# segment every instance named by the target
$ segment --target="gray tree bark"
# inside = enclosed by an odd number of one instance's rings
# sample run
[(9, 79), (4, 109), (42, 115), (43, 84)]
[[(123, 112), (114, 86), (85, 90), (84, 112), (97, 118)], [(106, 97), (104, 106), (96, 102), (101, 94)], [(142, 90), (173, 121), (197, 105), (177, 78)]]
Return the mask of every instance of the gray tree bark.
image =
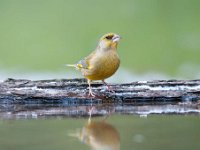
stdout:
[(198, 101), (200, 98), (200, 80), (165, 80), (145, 81), (141, 81), (129, 83), (121, 84), (113, 84), (111, 85), (114, 92), (111, 92), (107, 90), (106, 86), (99, 82), (95, 82), (92, 84), (92, 88), (96, 96), (94, 97), (88, 97), (88, 85), (85, 79), (66, 79), (40, 80), (36, 81), (17, 79), (8, 79), (5, 81), (0, 83), (0, 104), (62, 104), (71, 105), (75, 104), (106, 103), (115, 103), (119, 104), (126, 103), (140, 103), (159, 102), (163, 103), (167, 102)]

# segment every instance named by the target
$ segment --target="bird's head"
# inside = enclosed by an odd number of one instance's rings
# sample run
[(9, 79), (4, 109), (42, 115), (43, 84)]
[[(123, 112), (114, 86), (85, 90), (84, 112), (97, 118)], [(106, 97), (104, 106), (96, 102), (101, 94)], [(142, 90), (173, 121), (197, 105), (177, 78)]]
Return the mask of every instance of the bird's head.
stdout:
[(103, 36), (101, 38), (99, 42), (99, 47), (103, 49), (108, 49), (113, 48), (111, 49), (116, 49), (119, 41), (121, 38), (120, 36), (114, 33), (108, 33)]

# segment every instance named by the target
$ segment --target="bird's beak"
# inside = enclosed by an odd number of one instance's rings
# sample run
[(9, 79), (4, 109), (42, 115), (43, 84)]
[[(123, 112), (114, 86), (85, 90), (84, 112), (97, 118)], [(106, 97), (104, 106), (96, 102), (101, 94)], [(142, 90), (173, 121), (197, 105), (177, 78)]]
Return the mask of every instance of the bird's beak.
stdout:
[(112, 39), (113, 42), (117, 42), (122, 38), (118, 35), (114, 35)]

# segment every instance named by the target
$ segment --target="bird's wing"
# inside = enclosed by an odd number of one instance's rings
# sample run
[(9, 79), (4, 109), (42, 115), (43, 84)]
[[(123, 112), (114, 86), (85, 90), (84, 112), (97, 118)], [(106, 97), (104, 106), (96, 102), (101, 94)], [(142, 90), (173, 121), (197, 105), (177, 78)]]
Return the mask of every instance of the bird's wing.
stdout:
[(91, 65), (90, 64), (91, 60), (95, 55), (95, 51), (92, 52), (92, 53), (83, 59), (78, 62), (79, 63), (73, 64), (66, 64), (66, 66), (70, 67), (74, 67), (79, 70), (80, 69), (91, 69)]
[(73, 67), (77, 69), (77, 70), (82, 69), (88, 69), (89, 67), (89, 65), (86, 59), (83, 59), (78, 62), (79, 63), (73, 64), (67, 64), (64, 66)]
[(86, 59), (83, 59), (79, 61), (76, 65), (77, 68), (80, 69), (89, 69), (89, 64)]
[(80, 69), (90, 69), (91, 67), (90, 62), (93, 57), (94, 57), (95, 53), (95, 51), (92, 52), (92, 53), (83, 59), (79, 61), (76, 65), (77, 68)]

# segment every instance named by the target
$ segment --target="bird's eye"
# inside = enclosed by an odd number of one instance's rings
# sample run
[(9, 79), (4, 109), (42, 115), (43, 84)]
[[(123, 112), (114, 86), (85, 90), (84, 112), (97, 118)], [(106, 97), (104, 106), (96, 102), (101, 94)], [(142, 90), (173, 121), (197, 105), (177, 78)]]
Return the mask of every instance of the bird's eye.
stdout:
[(106, 39), (111, 40), (113, 37), (113, 35), (109, 35), (105, 37)]

